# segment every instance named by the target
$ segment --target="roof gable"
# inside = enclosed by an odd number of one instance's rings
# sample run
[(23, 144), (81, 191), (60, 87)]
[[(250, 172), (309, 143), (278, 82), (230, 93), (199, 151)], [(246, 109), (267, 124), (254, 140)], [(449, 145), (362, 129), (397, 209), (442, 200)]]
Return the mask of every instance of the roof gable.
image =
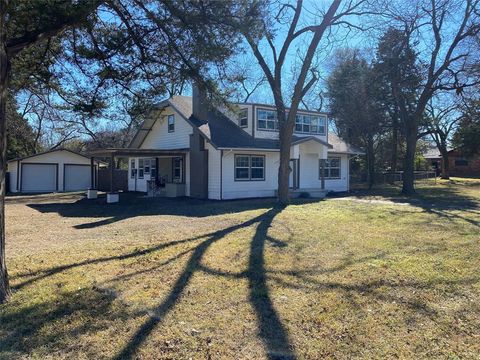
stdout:
[(48, 154), (56, 152), (66, 151), (67, 152), (89, 159), (89, 157), (78, 152), (69, 149), (63, 148), (55, 148), (57, 149), (53, 149), (39, 153), (33, 154), (27, 156), (16, 158), (7, 161), (9, 162), (20, 161), (31, 158)]

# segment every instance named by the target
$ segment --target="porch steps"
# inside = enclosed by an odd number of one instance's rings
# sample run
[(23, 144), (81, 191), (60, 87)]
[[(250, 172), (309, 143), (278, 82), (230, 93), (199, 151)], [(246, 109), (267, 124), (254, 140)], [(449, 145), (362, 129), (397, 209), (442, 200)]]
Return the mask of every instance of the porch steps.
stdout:
[(290, 189), (289, 192), (291, 198), (297, 198), (301, 197), (310, 198), (322, 199), (325, 198), (329, 191), (327, 190), (315, 188), (302, 188), (298, 189)]

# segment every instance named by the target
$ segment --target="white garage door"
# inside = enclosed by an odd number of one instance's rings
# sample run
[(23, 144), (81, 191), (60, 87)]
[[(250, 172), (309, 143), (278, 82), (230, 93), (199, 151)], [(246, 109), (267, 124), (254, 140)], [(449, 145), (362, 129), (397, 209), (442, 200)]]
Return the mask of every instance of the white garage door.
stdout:
[(86, 190), (90, 188), (91, 176), (90, 169), (90, 165), (84, 165), (64, 164), (64, 178), (65, 184), (64, 182), (65, 191), (75, 191)]
[(32, 164), (34, 163), (26, 164), (25, 163), (21, 165), (21, 192), (52, 192), (57, 191), (57, 164)]

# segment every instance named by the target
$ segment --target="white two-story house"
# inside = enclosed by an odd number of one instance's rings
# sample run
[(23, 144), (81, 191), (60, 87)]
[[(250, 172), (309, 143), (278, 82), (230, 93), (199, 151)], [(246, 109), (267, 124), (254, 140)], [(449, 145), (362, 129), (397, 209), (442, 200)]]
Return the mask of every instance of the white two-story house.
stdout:
[[(186, 196), (221, 200), (229, 199), (276, 196), (279, 159), (278, 124), (274, 107), (255, 103), (237, 104), (241, 113), (229, 115), (206, 105), (205, 97), (194, 89), (193, 97), (175, 96), (161, 103), (151, 117), (143, 124), (130, 145), (131, 151), (139, 154), (129, 158), (129, 190), (146, 192), (155, 187), (159, 193), (168, 196)], [(299, 109), (291, 148), (290, 173), (290, 187), (295, 194), (306, 192), (313, 195), (328, 191), (349, 191), (349, 162), (352, 157), (362, 153), (329, 131), (327, 114)], [(145, 156), (150, 152), (153, 156)]]

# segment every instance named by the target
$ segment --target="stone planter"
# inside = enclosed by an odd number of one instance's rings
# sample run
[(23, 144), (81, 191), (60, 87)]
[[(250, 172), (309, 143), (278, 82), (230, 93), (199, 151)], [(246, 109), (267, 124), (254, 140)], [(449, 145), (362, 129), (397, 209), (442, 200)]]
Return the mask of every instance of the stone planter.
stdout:
[(107, 193), (107, 203), (118, 203), (119, 201), (119, 194), (117, 193)]
[(98, 193), (99, 192), (95, 189), (88, 189), (87, 192), (87, 199), (97, 199)]

